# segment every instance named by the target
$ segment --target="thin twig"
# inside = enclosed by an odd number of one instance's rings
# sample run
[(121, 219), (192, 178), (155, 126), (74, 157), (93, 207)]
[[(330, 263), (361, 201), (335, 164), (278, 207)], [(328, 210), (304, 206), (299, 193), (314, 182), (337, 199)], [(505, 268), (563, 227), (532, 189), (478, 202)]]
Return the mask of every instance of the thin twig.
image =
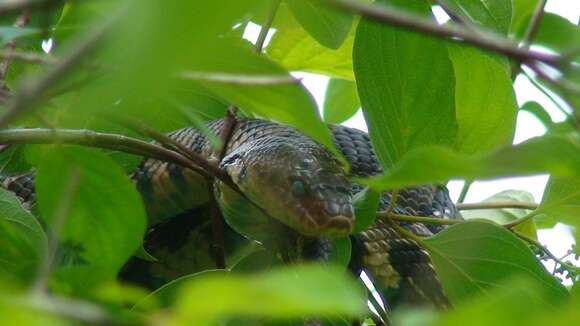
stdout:
[(542, 18), (545, 6), (547, 1), (545, 0), (538, 0), (533, 14), (531, 18), (525, 33), (522, 39), (524, 46), (529, 47), (536, 35)]
[(536, 211), (533, 211), (521, 218), (512, 222), (503, 225), (503, 226), (509, 229), (510, 229), (519, 225), (530, 220), (541, 213), (542, 212), (538, 210), (534, 210)]
[(462, 220), (448, 219), (444, 219), (440, 217), (432, 216), (427, 217), (406, 215), (384, 212), (386, 211), (376, 212), (376, 218), (386, 219), (390, 219), (394, 221), (403, 222), (419, 223), (441, 225), (452, 225), (461, 223), (466, 221)]
[(476, 203), (461, 203), (456, 205), (458, 210), (466, 210), (489, 209), (494, 209), (509, 208), (524, 209), (533, 210), (537, 209), (538, 205), (534, 203), (515, 201), (511, 201), (507, 200), (505, 201), (484, 202)]
[(515, 231), (514, 230), (514, 234), (516, 235), (521, 239), (537, 247), (541, 250), (558, 264), (559, 264), (568, 270), (579, 271), (580, 273), (580, 268), (563, 260), (555, 255), (543, 245), (538, 241), (523, 234), (519, 232)]
[(262, 26), (255, 45), (255, 53), (261, 53), (267, 36), (270, 29), (281, 1), (282, 0), (270, 0), (270, 7), (265, 21), (263, 26)]
[(50, 228), (50, 235), (48, 239), (48, 244), (45, 255), (39, 264), (36, 279), (31, 290), (32, 293), (42, 293), (46, 290), (46, 286), (49, 278), (58, 246), (60, 234), (68, 216), (74, 195), (78, 187), (79, 183), (80, 170), (78, 168), (74, 168), (68, 173), (62, 194), (57, 204), (52, 220), (53, 222)]
[(101, 133), (89, 130), (59, 129), (9, 129), (7, 130), (0, 130), (0, 143), (5, 144), (45, 144), (60, 143), (81, 145), (122, 151), (131, 154), (152, 158), (177, 164), (193, 170), (202, 175), (206, 175), (209, 173), (239, 193), (241, 193), (236, 184), (231, 180), (227, 174), (216, 168), (209, 168), (209, 170), (205, 170), (193, 163), (190, 158), (185, 157), (179, 153), (166, 148), (137, 139), (122, 135), (106, 133)]
[(515, 43), (508, 39), (499, 37), (493, 34), (486, 32), (481, 32), (475, 33), (466, 29), (451, 25), (440, 25), (433, 21), (397, 8), (378, 5), (370, 5), (354, 0), (327, 0), (327, 3), (345, 10), (359, 14), (368, 19), (374, 20), (379, 22), (420, 32), (433, 36), (448, 39), (446, 40), (470, 44), (488, 50), (504, 54), (521, 62), (530, 61), (539, 61), (550, 65), (557, 66), (560, 64), (560, 56), (542, 52), (520, 48)]
[(238, 85), (259, 86), (282, 85), (295, 84), (299, 84), (300, 80), (288, 75), (262, 75), (240, 74), (235, 74), (220, 72), (205, 72), (187, 71), (179, 74), (179, 77), (190, 80), (203, 81)]
[(567, 80), (562, 78), (558, 79), (551, 76), (541, 68), (535, 63), (525, 63), (525, 66), (529, 68), (541, 78), (548, 82), (552, 83), (552, 84), (566, 92), (568, 92), (576, 95), (580, 95), (580, 86)]

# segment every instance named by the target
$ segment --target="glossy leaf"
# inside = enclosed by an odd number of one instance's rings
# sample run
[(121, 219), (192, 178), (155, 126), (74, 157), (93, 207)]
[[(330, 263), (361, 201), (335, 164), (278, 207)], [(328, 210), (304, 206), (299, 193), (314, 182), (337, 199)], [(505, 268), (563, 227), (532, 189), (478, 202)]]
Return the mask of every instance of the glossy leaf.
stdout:
[(285, 0), (297, 20), (309, 34), (321, 44), (329, 48), (335, 49), (339, 48), (345, 39), (351, 28), (353, 19), (352, 15), (343, 11), (330, 7), (319, 0)]
[(347, 36), (341, 47), (335, 50), (330, 49), (320, 45), (302, 29), (290, 29), (276, 32), (266, 50), (269, 57), (290, 71), (303, 71), (316, 73), (338, 78), (353, 80), (354, 76), (352, 64), (352, 53), (355, 33), (353, 29)]
[(456, 149), (460, 152), (470, 154), (489, 151), (498, 147), (511, 144), (515, 129), (515, 122), (517, 111), (515, 96), (510, 75), (509, 63), (503, 58), (496, 57), (476, 49), (450, 44), (448, 47), (451, 60), (454, 68), (456, 83), (455, 95), (456, 115), (458, 126)]
[(0, 276), (22, 281), (25, 283), (33, 280), (37, 272), (37, 266), (46, 253), (47, 243), (47, 239), (45, 234), (35, 217), (22, 207), (19, 199), (12, 193), (0, 187), (0, 248)]
[(496, 0), (444, 0), (443, 2), (457, 14), (464, 18), (493, 30), (502, 34), (507, 34), (510, 29), (512, 17), (512, 1)]
[[(542, 201), (536, 212), (541, 214), (535, 219), (541, 228), (548, 228), (553, 227), (556, 223), (561, 222), (571, 225), (577, 230), (580, 226), (580, 177), (566, 178), (560, 178), (552, 176), (547, 184)], [(580, 233), (575, 231), (576, 240), (580, 239)]]
[(530, 16), (533, 12), (536, 6), (537, 0), (512, 0), (513, 12), (512, 22), (511, 27), (511, 31), (514, 32), (521, 28), (524, 24), (528, 24)]
[(232, 274), (225, 276), (217, 276), (209, 275), (191, 282), (183, 291), (178, 301), (176, 321), (183, 323), (194, 324), (207, 323), (215, 320), (220, 317), (231, 316), (289, 318), (313, 315), (322, 316), (357, 316), (365, 311), (365, 297), (351, 277), (342, 270), (331, 266), (306, 265), (274, 270), (251, 276), (240, 276)]
[[(52, 147), (49, 155), (44, 154), (38, 168), (36, 182), (39, 210), (45, 222), (51, 227), (58, 227), (58, 223), (64, 223), (59, 238), (59, 252), (57, 260), (60, 264), (56, 273), (56, 278), (60, 283), (68, 285), (74, 293), (87, 293), (95, 286), (103, 282), (113, 280), (122, 265), (139, 248), (145, 230), (146, 216), (140, 196), (121, 168), (105, 155), (97, 151), (78, 148), (68, 148)], [(71, 182), (78, 185), (70, 189)]]
[[(456, 131), (454, 93), (455, 84), (452, 67), (445, 44), (429, 37), (375, 22), (362, 20), (358, 25), (353, 54), (354, 71), (363, 111), (374, 147), (380, 161), (385, 168), (390, 168), (406, 153), (413, 149), (431, 145), (452, 145), (455, 141)], [(418, 12), (424, 15), (430, 13), (430, 8), (426, 2), (418, 1), (409, 2), (396, 0), (392, 3), (404, 6), (410, 10)]]
[(451, 226), (433, 237), (425, 241), (427, 250), (430, 254), (437, 273), (452, 303), (456, 304), (478, 295), (490, 295), (493, 288), (500, 287), (507, 279), (523, 275), (530, 278), (554, 299), (566, 298), (568, 294), (565, 288), (552, 276), (548, 273), (525, 243), (520, 240), (509, 231), (493, 223), (480, 221), (471, 221)]
[(430, 183), (441, 183), (453, 178), (466, 179), (488, 179), (501, 176), (530, 175), (548, 172), (560, 176), (578, 176), (580, 172), (580, 145), (575, 141), (565, 137), (553, 136), (546, 136), (533, 138), (516, 146), (505, 147), (485, 155), (465, 155), (440, 147), (431, 147), (415, 150), (407, 155), (392, 169), (383, 175), (360, 181), (369, 185), (377, 190), (402, 188), (406, 186)]
[(325, 122), (330, 123), (339, 124), (347, 120), (357, 112), (360, 107), (360, 103), (357, 92), (356, 85), (354, 82), (340, 79), (334, 79), (330, 79), (326, 92), (324, 103), (323, 114)]

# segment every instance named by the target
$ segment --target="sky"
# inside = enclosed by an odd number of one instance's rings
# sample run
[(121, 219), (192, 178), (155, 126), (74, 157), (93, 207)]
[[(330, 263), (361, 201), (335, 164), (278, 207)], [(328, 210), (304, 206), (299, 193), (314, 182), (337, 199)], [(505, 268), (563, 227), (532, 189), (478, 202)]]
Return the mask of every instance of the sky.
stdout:
[[(499, 192), (510, 189), (525, 190), (531, 193), (537, 202), (541, 201), (545, 185), (548, 179), (547, 174), (527, 177), (509, 178), (486, 181), (477, 181), (472, 184), (466, 198), (465, 202), (479, 202)], [(516, 80), (514, 85), (518, 106), (528, 101), (535, 101), (541, 104), (548, 112), (555, 122), (562, 121), (564, 117), (563, 113), (541, 92), (537, 89), (524, 76), (519, 76)], [(544, 244), (557, 256), (564, 256), (574, 242), (570, 229), (564, 225), (558, 224), (554, 229), (540, 230), (538, 234), (539, 240)], [(519, 143), (527, 139), (545, 134), (545, 127), (532, 115), (526, 112), (520, 112), (517, 118), (517, 122), (514, 143)], [(323, 108), (324, 96), (328, 81), (328, 77), (302, 72), (293, 72), (294, 76), (300, 79), (305, 87), (311, 92), (316, 101), (319, 108)], [(562, 16), (576, 24), (580, 21), (580, 0), (549, 0), (546, 5), (545, 10)], [(343, 124), (343, 125), (367, 131), (366, 125), (361, 110), (357, 114)], [(463, 184), (461, 180), (453, 180), (448, 185), (452, 199), (457, 200)], [(253, 41), (256, 39), (260, 26), (252, 25), (247, 28), (244, 37)], [(446, 20), (445, 13), (435, 11), (436, 18), (441, 22)], [(548, 263), (548, 268), (552, 267)], [(267, 40), (271, 37), (272, 32)]]

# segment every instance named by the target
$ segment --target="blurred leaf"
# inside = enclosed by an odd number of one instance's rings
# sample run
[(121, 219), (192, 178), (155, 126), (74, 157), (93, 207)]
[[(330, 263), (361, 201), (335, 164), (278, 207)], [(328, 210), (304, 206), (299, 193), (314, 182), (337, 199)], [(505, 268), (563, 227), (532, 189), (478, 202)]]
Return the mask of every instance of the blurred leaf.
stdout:
[[(458, 126), (458, 131), (456, 147), (459, 152), (470, 154), (481, 152), (487, 152), (500, 146), (511, 144), (515, 129), (515, 121), (517, 112), (515, 96), (510, 75), (509, 63), (503, 58), (488, 54), (474, 48), (457, 45), (449, 44), (448, 49), (454, 67), (456, 83), (455, 95), (456, 115)], [(447, 128), (443, 124), (440, 128)]]
[(0, 43), (3, 45), (12, 40), (17, 38), (29, 36), (36, 35), (40, 34), (40, 30), (33, 28), (24, 27), (4, 26), (0, 26)]
[(513, 12), (511, 27), (511, 31), (512, 33), (519, 30), (523, 24), (528, 24), (529, 19), (535, 8), (537, 0), (512, 0)]
[(454, 13), (466, 19), (493, 30), (501, 34), (507, 34), (511, 26), (512, 14), (512, 1), (496, 0), (444, 0), (442, 2), (452, 9)]
[(376, 217), (376, 213), (380, 202), (381, 197), (381, 193), (373, 190), (372, 188), (366, 187), (361, 191), (355, 194), (353, 198), (354, 209), (356, 218), (353, 233), (358, 233), (363, 231), (367, 229), (370, 225), (374, 223)]
[(288, 267), (250, 276), (241, 276), (233, 274), (219, 276), (215, 275), (207, 275), (192, 282), (185, 287), (177, 301), (177, 313), (174, 321), (184, 324), (204, 324), (228, 316), (258, 316), (289, 319), (295, 317), (314, 316), (358, 316), (366, 311), (364, 294), (360, 290), (351, 276), (347, 275), (343, 269), (331, 266), (307, 265)]
[(568, 323), (560, 324), (553, 322), (559, 314), (557, 307), (562, 305), (562, 301), (549, 296), (545, 289), (532, 279), (528, 278), (518, 278), (502, 281), (501, 285), (486, 296), (482, 296), (459, 305), (454, 309), (445, 314), (436, 322), (430, 325), (444, 326), (459, 325), (465, 324), (482, 326), (486, 325), (547, 325), (539, 322), (539, 316), (551, 316), (547, 324), (554, 325), (573, 325)]
[(11, 175), (21, 173), (30, 170), (31, 167), (25, 156), (26, 145), (8, 145), (0, 149), (0, 174), (5, 175)]
[(352, 53), (355, 31), (350, 32), (340, 48), (333, 50), (320, 45), (302, 29), (291, 29), (289, 30), (282, 30), (275, 33), (266, 50), (269, 57), (290, 71), (303, 71), (321, 74), (328, 76), (350, 80), (354, 79), (352, 63)]
[(580, 232), (576, 231), (580, 228), (580, 177), (564, 178), (560, 178), (552, 176), (548, 182), (543, 197), (542, 201), (536, 212), (541, 214), (535, 218), (539, 227), (546, 228), (552, 228), (556, 223), (560, 222), (568, 224), (574, 227), (575, 232), (576, 241), (580, 240)]
[(136, 251), (135, 250), (134, 256), (146, 261), (151, 262), (157, 262), (158, 260), (157, 258), (152, 255), (141, 245)]
[[(103, 282), (113, 280), (121, 267), (140, 245), (145, 229), (146, 215), (141, 199), (134, 186), (122, 170), (108, 157), (98, 151), (74, 147), (55, 147), (47, 148), (39, 163), (36, 181), (39, 210), (46, 223), (52, 227), (64, 218), (64, 225), (59, 238), (61, 252), (68, 256), (61, 258), (61, 264), (56, 272), (56, 279), (62, 284), (67, 284), (75, 293), (88, 293), (94, 286)], [(78, 171), (78, 189), (66, 189), (71, 177), (75, 177), (73, 171)], [(68, 201), (71, 207), (60, 207)]]
[(285, 0), (297, 21), (302, 25), (307, 32), (323, 46), (334, 49), (338, 49), (345, 39), (351, 28), (353, 19), (352, 15), (343, 11), (330, 7), (319, 0)]
[[(239, 107), (248, 114), (281, 122), (295, 127), (330, 149), (334, 148), (328, 130), (319, 117), (315, 102), (309, 92), (299, 83), (264, 85), (245, 85), (241, 83), (232, 83), (206, 80), (197, 82), (223, 99)], [(220, 44), (216, 42), (205, 48), (207, 53), (197, 56), (197, 61), (191, 65), (194, 72), (213, 73), (217, 72), (243, 76), (262, 75), (277, 76), (285, 78), (291, 78), (288, 72), (263, 56), (257, 54), (250, 48), (241, 44)]]
[(352, 246), (350, 237), (346, 236), (346, 237), (337, 238), (332, 240), (332, 250), (329, 261), (336, 264), (336, 265), (341, 266), (347, 267), (350, 261), (351, 257)]
[[(360, 179), (359, 181), (369, 185), (378, 191), (386, 189), (395, 189), (407, 186), (434, 183), (442, 183), (452, 178), (467, 179), (486, 179), (504, 176), (529, 175), (549, 172), (558, 176), (578, 176), (580, 172), (580, 144), (564, 137), (556, 136), (544, 136), (531, 139), (516, 146), (511, 146), (502, 148), (485, 155), (476, 155), (470, 156), (457, 153), (442, 147), (429, 147), (415, 150), (409, 153), (394, 167), (383, 175), (366, 179)], [(425, 169), (426, 165), (430, 169)]]
[[(429, 145), (450, 145), (455, 142), (456, 130), (454, 95), (455, 84), (452, 67), (445, 44), (433, 38), (375, 22), (363, 20), (358, 25), (353, 54), (354, 68), (359, 95), (372, 142), (382, 165), (387, 169), (391, 168), (404, 154), (413, 149)], [(430, 7), (425, 1), (388, 1), (403, 6), (407, 9), (424, 14), (430, 14)]]
[(508, 279), (520, 275), (527, 275), (547, 293), (547, 301), (566, 298), (568, 294), (565, 288), (552, 276), (548, 273), (537, 259), (534, 254), (525, 244), (509, 231), (493, 223), (481, 221), (469, 221), (451, 226), (429, 239), (425, 240), (426, 248), (431, 255), (438, 276), (442, 283), (451, 302), (455, 305), (469, 298), (479, 295), (490, 295), (491, 290), (498, 287)]
[(35, 217), (22, 207), (19, 199), (11, 192), (0, 187), (0, 249), (0, 273), (13, 279), (17, 279), (26, 283), (31, 282), (36, 275), (37, 271), (37, 266), (46, 253), (47, 243), (47, 239), (45, 234)]
[(339, 124), (347, 120), (355, 114), (360, 107), (360, 103), (357, 92), (356, 84), (351, 81), (333, 78), (330, 79), (326, 90), (323, 112), (324, 120), (328, 123)]
[(534, 101), (529, 101), (525, 103), (520, 107), (520, 111), (523, 111), (528, 112), (538, 119), (544, 126), (549, 127), (553, 124), (552, 118), (551, 117), (543, 107), (538, 103)]
[(138, 311), (148, 310), (155, 306), (168, 307), (175, 304), (179, 291), (191, 281), (200, 278), (205, 277), (208, 275), (229, 275), (229, 270), (206, 270), (201, 272), (183, 276), (168, 283), (157, 289), (135, 304), (131, 309)]

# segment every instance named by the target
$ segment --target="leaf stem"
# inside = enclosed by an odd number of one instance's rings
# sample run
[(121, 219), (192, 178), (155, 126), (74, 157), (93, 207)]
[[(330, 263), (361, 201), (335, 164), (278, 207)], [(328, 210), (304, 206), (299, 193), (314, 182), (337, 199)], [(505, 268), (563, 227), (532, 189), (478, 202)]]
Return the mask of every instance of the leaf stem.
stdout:
[(464, 202), (468, 192), (470, 188), (474, 181), (472, 180), (465, 180), (465, 181), (462, 188), (457, 202), (460, 204)]
[(534, 210), (538, 208), (538, 204), (525, 202), (515, 201), (496, 201), (494, 202), (468, 203), (460, 203), (456, 205), (458, 210), (466, 210), (487, 209), (511, 208)]
[(396, 8), (376, 5), (370, 5), (354, 0), (326, 0), (329, 4), (351, 12), (359, 14), (369, 19), (399, 27), (413, 30), (419, 32), (453, 41), (474, 45), (483, 49), (504, 54), (521, 62), (529, 62), (540, 61), (553, 66), (558, 66), (561, 60), (561, 56), (518, 47), (514, 42), (506, 38), (502, 38), (490, 33), (481, 31), (475, 33), (467, 29), (451, 25), (440, 25), (433, 21)]
[(404, 222), (419, 223), (433, 224), (440, 225), (452, 225), (464, 222), (464, 220), (445, 219), (438, 217), (432, 216), (428, 217), (420, 216), (416, 216), (397, 214), (383, 211), (381, 212), (377, 212), (376, 217), (384, 219), (390, 219), (394, 221)]
[(527, 221), (540, 214), (542, 212), (538, 210), (534, 210), (525, 216), (519, 219), (509, 223), (502, 225), (506, 228), (510, 229)]
[(541, 20), (543, 16), (545, 6), (547, 1), (545, 0), (538, 0), (534, 11), (522, 40), (524, 46), (529, 47), (537, 33)]
[(261, 53), (263, 48), (269, 31), (271, 27), (277, 11), (280, 4), (281, 0), (270, 0), (270, 7), (265, 21), (260, 30), (255, 46), (255, 53)]

